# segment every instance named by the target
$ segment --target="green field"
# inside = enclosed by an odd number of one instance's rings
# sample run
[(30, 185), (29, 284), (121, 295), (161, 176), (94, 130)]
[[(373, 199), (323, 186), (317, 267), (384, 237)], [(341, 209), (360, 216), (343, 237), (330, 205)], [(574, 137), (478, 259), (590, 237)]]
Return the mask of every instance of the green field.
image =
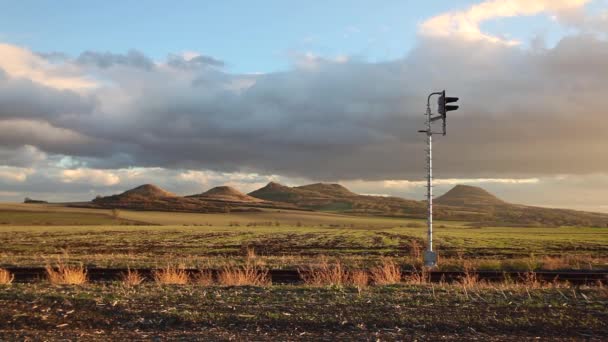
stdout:
[[(59, 207), (44, 205), (6, 205), (0, 207), (3, 217), (10, 213), (12, 225), (0, 225), (0, 266), (41, 266), (58, 257), (92, 266), (153, 266), (170, 262), (186, 264), (193, 267), (204, 265), (216, 268), (226, 262), (241, 262), (249, 249), (255, 251), (258, 261), (271, 268), (294, 268), (314, 262), (321, 255), (357, 266), (372, 264), (384, 256), (394, 257), (402, 264), (417, 266), (426, 240), (425, 222), (421, 220), (352, 216), (304, 211), (269, 210), (260, 212), (209, 214), (149, 212), (120, 210), (116, 219), (110, 211)], [(608, 267), (608, 228), (566, 227), (557, 228), (471, 227), (465, 222), (436, 222), (435, 246), (439, 254), (441, 267), (449, 269), (461, 267), (464, 261), (474, 261), (476, 266), (485, 269), (515, 269), (562, 268), (583, 269)], [(45, 226), (31, 225), (33, 218), (50, 223)], [(86, 221), (88, 225), (71, 225)], [(550, 259), (561, 256), (561, 261)]]

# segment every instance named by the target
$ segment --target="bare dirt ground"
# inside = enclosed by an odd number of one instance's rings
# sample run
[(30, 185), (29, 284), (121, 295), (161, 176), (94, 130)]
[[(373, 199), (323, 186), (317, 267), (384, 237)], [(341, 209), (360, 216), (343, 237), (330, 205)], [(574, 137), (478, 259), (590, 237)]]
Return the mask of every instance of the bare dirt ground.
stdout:
[(608, 295), (605, 288), (558, 288), (528, 289), (522, 288), (468, 289), (456, 286), (422, 286), (406, 285), (373, 287), (359, 291), (355, 288), (322, 288), (301, 286), (233, 287), (172, 286), (142, 285), (129, 288), (114, 283), (99, 285), (71, 286), (53, 286), (46, 284), (15, 284), (0, 288), (0, 340), (216, 340), (220, 341), (239, 340), (283, 341), (306, 340), (330, 341), (343, 340), (440, 340), (455, 341), (466, 340), (491, 341), (548, 339), (553, 340), (606, 340), (608, 336)]

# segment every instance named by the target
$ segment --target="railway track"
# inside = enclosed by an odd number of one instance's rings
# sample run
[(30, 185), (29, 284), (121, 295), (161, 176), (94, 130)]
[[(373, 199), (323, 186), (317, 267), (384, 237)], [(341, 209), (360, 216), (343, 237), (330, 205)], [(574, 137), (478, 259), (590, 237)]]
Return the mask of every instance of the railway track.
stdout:
[[(578, 285), (608, 283), (608, 271), (537, 271), (532, 274), (536, 280), (543, 282), (567, 282)], [(523, 282), (530, 277), (530, 271), (478, 271), (467, 275), (477, 276), (479, 280), (494, 282), (509, 280), (516, 282)], [(42, 267), (6, 267), (15, 277), (14, 281), (20, 283), (38, 282), (46, 279), (46, 270)], [(127, 268), (87, 268), (88, 279), (93, 282), (114, 281), (120, 280), (123, 274), (127, 272)], [(297, 284), (303, 282), (303, 276), (307, 273), (294, 270), (270, 270), (269, 274), (274, 284)], [(467, 276), (466, 272), (452, 271), (433, 271), (428, 274), (431, 282), (455, 282)], [(148, 280), (152, 280), (155, 269), (149, 268), (137, 268), (130, 271), (136, 271)], [(200, 270), (194, 269), (185, 269), (190, 275), (195, 275)], [(412, 275), (413, 271), (403, 271), (404, 277)], [(218, 270), (209, 270), (215, 274), (219, 272)]]

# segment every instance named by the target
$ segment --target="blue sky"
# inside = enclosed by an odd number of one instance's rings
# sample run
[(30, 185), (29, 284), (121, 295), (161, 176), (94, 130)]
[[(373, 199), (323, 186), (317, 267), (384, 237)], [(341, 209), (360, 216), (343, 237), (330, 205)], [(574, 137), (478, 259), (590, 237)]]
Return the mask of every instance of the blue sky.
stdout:
[[(194, 51), (224, 60), (231, 72), (268, 72), (287, 69), (290, 63), (290, 54), (308, 52), (323, 56), (351, 55), (372, 62), (390, 60), (404, 56), (416, 42), (417, 26), (423, 20), (439, 13), (459, 9), (466, 9), (473, 1), (454, 0), (406, 1), (391, 0), (375, 1), (351, 0), (319, 1), (157, 1), (36, 1), (25, 0), (21, 1), (4, 1), (0, 15), (0, 36), (4, 42), (25, 46), (35, 51), (46, 52), (60, 51), (74, 56), (88, 50), (122, 53), (130, 49), (136, 49), (157, 60), (165, 58), (167, 54), (185, 51)], [(487, 24), (489, 30), (499, 32), (503, 30), (517, 36), (525, 36), (544, 24), (534, 25), (534, 20), (548, 21), (541, 16), (531, 21), (523, 19), (509, 19), (496, 23)]]

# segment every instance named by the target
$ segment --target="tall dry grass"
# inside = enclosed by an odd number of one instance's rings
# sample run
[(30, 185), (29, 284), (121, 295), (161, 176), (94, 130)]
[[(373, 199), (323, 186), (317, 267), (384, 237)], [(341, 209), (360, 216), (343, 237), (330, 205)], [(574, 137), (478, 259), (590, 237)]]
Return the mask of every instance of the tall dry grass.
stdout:
[(355, 270), (350, 272), (349, 273), (349, 283), (354, 286), (358, 288), (360, 292), (363, 289), (368, 287), (370, 283), (370, 278), (369, 273), (363, 270)]
[(154, 280), (157, 284), (170, 285), (184, 285), (188, 283), (190, 278), (187, 272), (183, 266), (167, 265), (165, 268), (158, 269), (153, 272), (153, 276)]
[(0, 269), (0, 285), (8, 285), (12, 283), (14, 279), (14, 275), (9, 272), (8, 270), (1, 268)]
[(252, 262), (248, 262), (243, 266), (226, 266), (218, 273), (218, 284), (226, 286), (267, 286), (272, 284), (268, 271), (256, 266)]
[(202, 270), (194, 276), (192, 280), (194, 284), (204, 286), (210, 286), (214, 284), (214, 282), (213, 275), (211, 271)]
[(129, 268), (128, 268), (126, 273), (122, 274), (122, 283), (128, 287), (140, 285), (144, 280), (145, 279), (137, 270), (133, 271)]
[(458, 283), (463, 287), (470, 288), (479, 287), (480, 285), (484, 285), (485, 282), (481, 281), (472, 263), (465, 261), (463, 265), (463, 275), (458, 279)]
[(418, 285), (422, 285), (429, 284), (430, 282), (430, 273), (427, 268), (422, 267), (424, 268), (418, 269), (414, 268), (414, 270), (410, 273), (404, 277), (405, 283), (407, 284)]
[(381, 264), (371, 269), (371, 277), (374, 284), (379, 285), (387, 285), (400, 283), (402, 279), (402, 272), (400, 266), (393, 261), (392, 259), (388, 258), (382, 258)]
[(78, 265), (66, 265), (60, 261), (53, 267), (48, 264), (45, 268), (47, 274), (47, 278), (51, 284), (58, 285), (79, 285), (87, 283), (87, 272), (82, 264)]
[(298, 271), (305, 284), (313, 286), (344, 286), (349, 284), (350, 276), (340, 261), (333, 264), (330, 264), (326, 258), (322, 258), (317, 267), (309, 267)]

